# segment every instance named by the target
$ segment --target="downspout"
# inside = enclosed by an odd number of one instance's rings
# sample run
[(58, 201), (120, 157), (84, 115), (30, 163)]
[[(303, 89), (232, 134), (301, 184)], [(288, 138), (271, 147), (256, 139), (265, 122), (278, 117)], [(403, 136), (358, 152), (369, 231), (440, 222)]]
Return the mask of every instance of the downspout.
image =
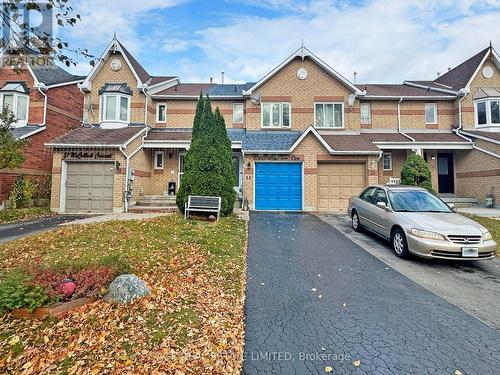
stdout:
[(411, 140), (413, 142), (415, 142), (415, 139), (414, 139), (405, 133), (401, 131), (401, 120), (400, 105), (403, 100), (403, 97), (400, 97), (400, 98), (397, 105), (397, 115), (398, 129), (398, 133), (399, 133)]
[(142, 92), (144, 93), (145, 97), (145, 104), (144, 121), (145, 125), (148, 126), (148, 121), (147, 123), (148, 115), (148, 99), (149, 93), (148, 95), (146, 91), (147, 85), (143, 85), (142, 88)]
[(41, 90), (47, 90), (47, 87), (42, 83), (38, 83), (36, 87), (37, 87), (38, 91), (44, 96), (44, 105), (43, 120), (43, 124), (42, 122), (41, 126), (46, 126), (47, 107), (48, 103), (48, 99), (47, 95)]
[[(83, 96), (83, 101), (82, 118), (82, 126), (84, 125), (85, 121), (86, 105), (85, 107), (86, 95), (84, 92), (82, 88), (82, 84), (77, 84), (77, 86), (79, 90)], [(88, 113), (87, 114), (88, 116)]]

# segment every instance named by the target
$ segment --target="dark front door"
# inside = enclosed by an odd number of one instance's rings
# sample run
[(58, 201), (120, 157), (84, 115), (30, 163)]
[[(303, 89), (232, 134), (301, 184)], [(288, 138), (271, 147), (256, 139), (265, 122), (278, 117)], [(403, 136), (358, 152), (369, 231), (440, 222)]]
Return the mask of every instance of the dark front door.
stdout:
[(439, 193), (454, 193), (454, 172), (453, 153), (437, 153), (438, 175)]

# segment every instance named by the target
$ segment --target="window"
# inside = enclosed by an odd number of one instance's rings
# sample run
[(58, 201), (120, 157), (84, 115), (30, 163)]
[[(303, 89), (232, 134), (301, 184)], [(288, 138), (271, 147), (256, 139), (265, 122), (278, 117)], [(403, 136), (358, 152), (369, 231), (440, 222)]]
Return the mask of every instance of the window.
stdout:
[(490, 100), (486, 100), (475, 103), (476, 111), (476, 122), (478, 127), (487, 126), (500, 126), (500, 99), (492, 99)]
[(383, 153), (383, 170), (392, 170), (392, 153)]
[(179, 186), (185, 171), (185, 155), (187, 154), (180, 154), (179, 157)]
[(373, 196), (376, 189), (375, 187), (369, 187), (361, 194), (360, 198), (364, 201), (371, 203), (373, 202)]
[(262, 127), (267, 128), (275, 128), (284, 127), (289, 128), (291, 125), (291, 114), (290, 112), (291, 108), (290, 103), (262, 103), (261, 110), (261, 115)]
[(244, 121), (244, 112), (243, 103), (233, 103), (233, 123), (243, 123)]
[(361, 103), (360, 106), (360, 118), (361, 124), (371, 124), (371, 104), (369, 103)]
[(235, 187), (239, 187), (240, 183), (240, 160), (238, 156), (233, 156), (232, 158), (235, 174)]
[(155, 151), (154, 156), (154, 169), (163, 169), (164, 165), (164, 155), (163, 151)]
[(165, 123), (166, 121), (166, 104), (164, 103), (157, 103), (156, 118), (156, 122)]
[(343, 119), (343, 103), (315, 103), (315, 127), (322, 128), (344, 128)]
[(129, 96), (119, 95), (113, 95), (107, 94), (101, 96), (102, 117), (102, 121), (112, 121), (129, 122), (130, 98)]
[(382, 202), (386, 204), (387, 205), (388, 203), (387, 196), (384, 190), (379, 188), (378, 189), (377, 188), (373, 197), (373, 204), (375, 204), (375, 206), (378, 202)]
[(426, 124), (436, 124), (437, 122), (437, 104), (435, 103), (429, 103), (425, 104), (425, 120)]
[(27, 124), (28, 116), (28, 110), (29, 96), (24, 94), (12, 93), (5, 93), (1, 95), (1, 103), (2, 111), (6, 106), (13, 113), (16, 119), (16, 123), (11, 126), (24, 126)]

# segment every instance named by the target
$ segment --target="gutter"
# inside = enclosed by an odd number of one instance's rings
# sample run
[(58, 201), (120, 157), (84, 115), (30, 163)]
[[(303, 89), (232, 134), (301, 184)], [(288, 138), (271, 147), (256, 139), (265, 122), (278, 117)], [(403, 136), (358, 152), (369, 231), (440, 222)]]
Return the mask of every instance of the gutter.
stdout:
[(398, 129), (398, 133), (399, 133), (411, 140), (413, 142), (415, 142), (415, 139), (414, 139), (405, 133), (401, 131), (401, 120), (400, 105), (403, 100), (403, 97), (400, 97), (400, 98), (397, 105), (397, 117)]

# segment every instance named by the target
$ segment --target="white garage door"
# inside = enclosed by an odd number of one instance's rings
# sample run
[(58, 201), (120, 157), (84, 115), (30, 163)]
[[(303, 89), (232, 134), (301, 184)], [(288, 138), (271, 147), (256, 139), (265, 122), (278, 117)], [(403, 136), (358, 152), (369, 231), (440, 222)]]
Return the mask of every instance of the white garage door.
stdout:
[(361, 192), (366, 185), (366, 165), (363, 163), (327, 163), (318, 165), (317, 185), (318, 189), (317, 195), (318, 197), (318, 211), (340, 211), (345, 212), (348, 205), (348, 201), (350, 197)]
[(65, 212), (113, 212), (113, 207), (114, 167), (114, 163), (104, 162), (68, 162), (66, 171), (65, 196)]

